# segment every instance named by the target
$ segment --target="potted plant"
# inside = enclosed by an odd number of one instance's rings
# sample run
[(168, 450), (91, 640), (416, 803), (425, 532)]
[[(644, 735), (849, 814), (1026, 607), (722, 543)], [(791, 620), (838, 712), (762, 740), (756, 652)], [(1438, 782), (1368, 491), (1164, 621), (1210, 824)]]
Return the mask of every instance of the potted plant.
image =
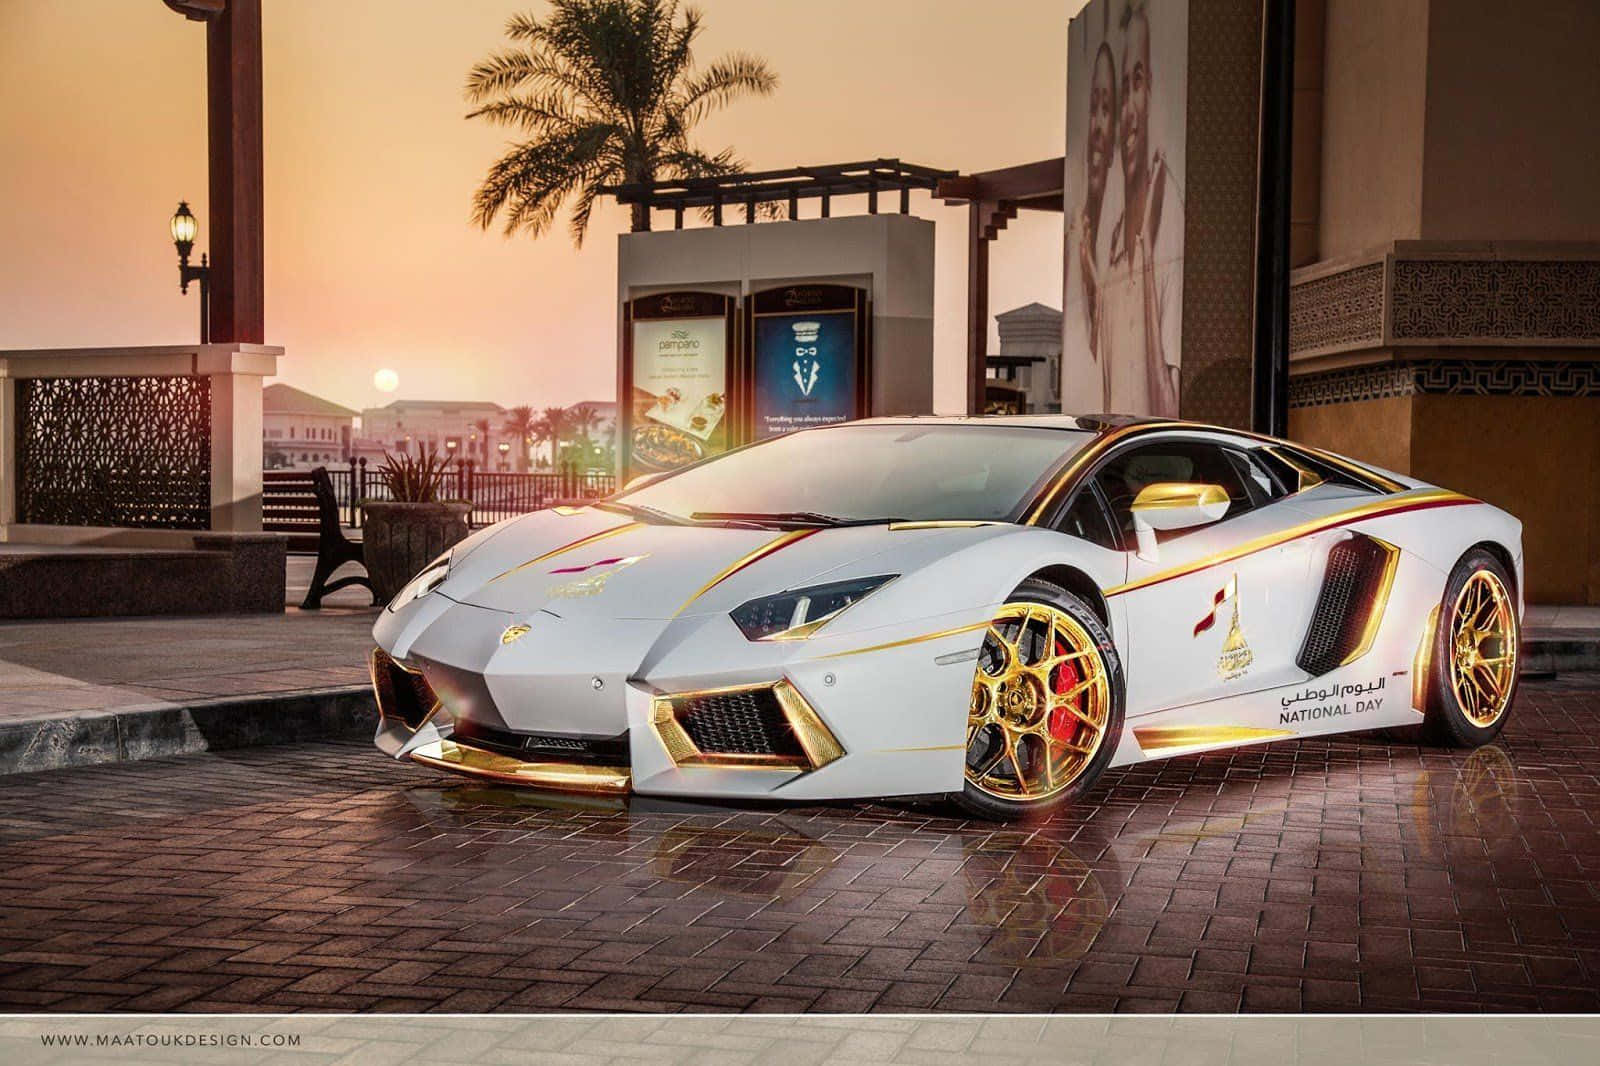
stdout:
[(375, 473), (388, 498), (363, 500), (365, 564), (379, 599), (389, 601), (430, 562), (468, 535), (471, 501), (442, 500), (450, 458), (426, 450), (419, 456), (385, 454), (384, 463)]

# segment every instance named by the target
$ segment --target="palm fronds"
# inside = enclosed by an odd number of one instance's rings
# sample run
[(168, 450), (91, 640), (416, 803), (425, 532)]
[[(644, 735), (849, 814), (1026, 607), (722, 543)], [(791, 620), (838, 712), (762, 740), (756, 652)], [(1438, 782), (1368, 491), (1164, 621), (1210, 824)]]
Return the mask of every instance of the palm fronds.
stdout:
[[(693, 45), (703, 26), (700, 11), (671, 0), (552, 0), (547, 18), (518, 13), (509, 19), (505, 33), (518, 47), (496, 51), (470, 69), (464, 93), (474, 107), (466, 117), (514, 129), (527, 136), (493, 164), (474, 196), (472, 220), (485, 230), (498, 221), (508, 236), (523, 230), (536, 237), (548, 231), (564, 204), (573, 204), (569, 228), (574, 244), (581, 246), (596, 199), (605, 186), (737, 173), (744, 167), (730, 149), (710, 154), (690, 144), (689, 132), (709, 114), (746, 95), (770, 95), (779, 81), (761, 58), (734, 52), (700, 68), (694, 62)], [(635, 204), (634, 229), (648, 228), (648, 211)]]

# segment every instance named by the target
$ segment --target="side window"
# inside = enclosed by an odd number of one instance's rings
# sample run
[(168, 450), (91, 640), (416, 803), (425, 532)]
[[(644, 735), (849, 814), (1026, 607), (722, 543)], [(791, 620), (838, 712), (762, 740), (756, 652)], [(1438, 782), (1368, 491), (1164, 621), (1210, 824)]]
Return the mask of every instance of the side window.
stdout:
[(1297, 481), (1292, 483), (1282, 477), (1263, 452), (1227, 449), (1226, 454), (1256, 499), (1257, 507), (1273, 502), (1286, 496), (1297, 490)]
[(1122, 550), (1118, 537), (1109, 522), (1104, 509), (1091, 486), (1086, 486), (1077, 493), (1075, 499), (1058, 524), (1060, 531), (1112, 550)]
[(1302, 490), (1318, 484), (1327, 484), (1360, 489), (1368, 492), (1381, 493), (1393, 490), (1382, 484), (1364, 477), (1359, 477), (1350, 471), (1320, 458), (1283, 444), (1278, 444), (1256, 450), (1255, 455), (1261, 460), (1282, 470), (1285, 481), (1292, 485), (1291, 492)]
[[(1257, 502), (1235, 464), (1228, 456), (1228, 449), (1203, 441), (1173, 440), (1135, 447), (1113, 457), (1097, 473), (1094, 479), (1105, 497), (1126, 545), (1135, 540), (1132, 503), (1142, 489), (1155, 483), (1178, 482), (1213, 484), (1222, 487), (1230, 497), (1229, 518), (1248, 512)], [(1170, 539), (1187, 531), (1160, 535), (1162, 539)]]

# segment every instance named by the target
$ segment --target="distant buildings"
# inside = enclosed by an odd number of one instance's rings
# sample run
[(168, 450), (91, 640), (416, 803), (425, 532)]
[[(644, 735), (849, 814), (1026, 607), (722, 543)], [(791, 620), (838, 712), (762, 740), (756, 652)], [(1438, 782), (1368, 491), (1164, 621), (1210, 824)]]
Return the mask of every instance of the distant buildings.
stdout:
[(282, 383), (274, 383), (263, 388), (263, 464), (266, 469), (309, 469), (322, 465), (345, 463), (349, 461), (354, 423), (357, 412)]
[[(1060, 364), (1062, 352), (1062, 312), (1035, 302), (997, 315), (996, 319), (999, 329), (1000, 353), (987, 356), (986, 407), (987, 413), (1059, 413), (1062, 409)], [(1097, 412), (1102, 405), (1100, 396), (1074, 398), (1073, 413)]]
[[(497, 403), (482, 401), (396, 400), (382, 407), (364, 409), (361, 413), (362, 428), (353, 450), (358, 457), (379, 461), (386, 452), (417, 452), (430, 450), (472, 460), (484, 469), (510, 468), (509, 453), (518, 445), (503, 431), (508, 411)], [(498, 446), (503, 442), (509, 445), (504, 456)]]
[[(433, 451), (472, 462), (481, 470), (527, 470), (530, 464), (518, 465), (516, 435), (505, 432), (512, 413), (497, 403), (477, 401), (397, 400), (385, 406), (354, 411), (285, 384), (273, 384), (264, 389), (264, 464), (267, 469), (310, 469), (320, 465), (342, 465), (365, 457), (370, 464), (381, 462), (385, 454)], [(609, 399), (574, 404), (562, 409), (560, 464), (586, 469), (610, 469), (614, 464), (618, 405)], [(533, 460), (547, 468), (550, 461), (549, 439), (537, 426), (532, 432)], [(542, 422), (542, 414), (535, 410), (535, 423)]]

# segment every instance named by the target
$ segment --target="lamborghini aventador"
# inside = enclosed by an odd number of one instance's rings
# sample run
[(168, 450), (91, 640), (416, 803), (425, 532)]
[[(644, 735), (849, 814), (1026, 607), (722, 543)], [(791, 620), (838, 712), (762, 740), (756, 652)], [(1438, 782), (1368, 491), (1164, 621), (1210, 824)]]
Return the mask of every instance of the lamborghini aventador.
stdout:
[(371, 665), (381, 715), (376, 744), (391, 756), (483, 778), (550, 789), (688, 797), (788, 800), (948, 796), (975, 814), (1006, 819), (1051, 809), (1085, 794), (1107, 766), (1277, 740), (1415, 724), (1446, 745), (1482, 745), (1502, 728), (1516, 688), (1523, 563), (1519, 521), (1484, 502), (1296, 443), (1203, 425), (1112, 417), (1042, 416), (1002, 418), (885, 418), (805, 430), (704, 460), (588, 505), (541, 510), (479, 531), (425, 568), (381, 613)]

